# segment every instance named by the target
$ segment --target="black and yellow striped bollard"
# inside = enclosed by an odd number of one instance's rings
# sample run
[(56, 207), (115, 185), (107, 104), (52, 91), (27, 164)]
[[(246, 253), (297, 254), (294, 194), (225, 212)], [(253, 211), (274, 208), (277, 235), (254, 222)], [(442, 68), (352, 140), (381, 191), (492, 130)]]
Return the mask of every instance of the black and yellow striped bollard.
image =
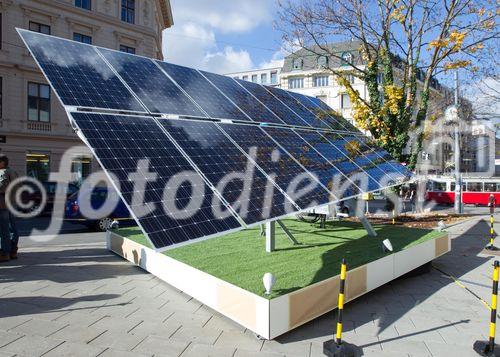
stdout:
[(325, 342), (323, 346), (324, 354), (331, 357), (334, 356), (356, 356), (357, 347), (342, 340), (343, 322), (342, 324), (344, 306), (345, 296), (345, 284), (347, 273), (347, 267), (345, 259), (343, 259), (341, 265), (340, 281), (338, 299), (338, 318), (336, 328), (336, 332), (334, 338)]
[(493, 279), (492, 296), (490, 309), (491, 311), (489, 329), (489, 341), (476, 341), (474, 344), (474, 350), (483, 356), (500, 356), (500, 347), (495, 345), (496, 320), (497, 310), (498, 286), (500, 267), (499, 261), (494, 261)]
[(492, 212), (490, 215), (490, 242), (486, 249), (491, 250), (497, 250), (499, 249), (495, 246), (494, 245), (495, 234), (494, 229), (494, 217)]

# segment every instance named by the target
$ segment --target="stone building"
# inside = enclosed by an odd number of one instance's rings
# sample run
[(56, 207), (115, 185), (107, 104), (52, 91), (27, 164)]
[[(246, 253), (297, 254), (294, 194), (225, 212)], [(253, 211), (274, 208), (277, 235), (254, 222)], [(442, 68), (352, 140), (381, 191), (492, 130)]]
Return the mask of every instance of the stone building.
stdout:
[[(47, 83), (15, 29), (22, 28), (122, 51), (162, 59), (162, 30), (173, 25), (171, 9), (169, 0), (0, 0), (0, 35), (1, 39), (0, 58), (0, 153), (8, 155), (12, 166), (20, 175), (27, 175), (46, 181), (50, 172), (58, 170), (61, 157), (66, 150), (76, 145), (83, 145), (74, 133), (63, 108)], [(73, 159), (74, 180), (80, 180), (99, 167), (86, 148)]]

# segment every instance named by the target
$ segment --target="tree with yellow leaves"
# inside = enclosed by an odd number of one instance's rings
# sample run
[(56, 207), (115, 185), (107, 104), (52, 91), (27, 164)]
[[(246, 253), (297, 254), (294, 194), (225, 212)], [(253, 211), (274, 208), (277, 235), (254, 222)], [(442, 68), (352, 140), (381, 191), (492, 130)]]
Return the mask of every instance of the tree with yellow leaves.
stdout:
[[(353, 118), (359, 128), (369, 130), (375, 140), (400, 161), (407, 161), (412, 169), (416, 166), (425, 136), (428, 135), (429, 99), (437, 75), (458, 68), (476, 68), (480, 65), (476, 59), (484, 51), (492, 46), (498, 46), (499, 31), (497, 25), (499, 10), (495, 0), (280, 0), (278, 28), (282, 31), (284, 40), (298, 44), (312, 55), (329, 57), (339, 60), (328, 63), (337, 63), (343, 59), (331, 44), (342, 40), (353, 40), (359, 43), (359, 61), (349, 62), (347, 70), (328, 64), (325, 69), (334, 74), (340, 86), (344, 88), (351, 100)], [(366, 98), (352, 87), (349, 76), (355, 76), (365, 82), (368, 94)]]

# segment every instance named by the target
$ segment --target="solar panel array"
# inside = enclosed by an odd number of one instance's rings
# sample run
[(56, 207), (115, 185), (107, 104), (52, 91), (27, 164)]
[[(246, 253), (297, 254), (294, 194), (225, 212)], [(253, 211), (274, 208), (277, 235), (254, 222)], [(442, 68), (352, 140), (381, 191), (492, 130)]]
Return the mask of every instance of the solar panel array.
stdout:
[(117, 189), (135, 219), (156, 248), (160, 249), (214, 236), (292, 214), (296, 212), (390, 186), (407, 180), (411, 174), (385, 151), (373, 145), (345, 119), (337, 115), (319, 99), (189, 68), (23, 30), (18, 31), (67, 111), (79, 135), (91, 149)]

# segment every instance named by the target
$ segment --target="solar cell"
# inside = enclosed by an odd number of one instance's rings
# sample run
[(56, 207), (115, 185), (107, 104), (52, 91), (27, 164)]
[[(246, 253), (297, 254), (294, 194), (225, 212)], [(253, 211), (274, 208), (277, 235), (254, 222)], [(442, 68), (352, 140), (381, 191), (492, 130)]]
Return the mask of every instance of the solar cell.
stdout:
[(248, 91), (267, 107), (270, 110), (275, 114), (285, 123), (289, 125), (300, 126), (307, 126), (307, 124), (295, 113), (288, 108), (278, 99), (275, 96), (271, 95), (269, 91), (262, 85), (242, 80), (235, 80), (239, 85), (243, 87)]
[(205, 78), (196, 70), (189, 68), (160, 61), (156, 61), (167, 74), (195, 100), (198, 105), (212, 118), (231, 119), (247, 121), (251, 121), (247, 116), (232, 103), (221, 93)]
[[(358, 133), (360, 131), (347, 120), (341, 116), (334, 114), (334, 110), (325, 103), (321, 99), (309, 96), (305, 96), (298, 93), (294, 93), (290, 92), (294, 95), (300, 96), (300, 102), (311, 110), (318, 112), (320, 116), (329, 118), (331, 119), (326, 121), (332, 129), (337, 130), (341, 130)], [(313, 103), (311, 107), (309, 103)]]
[[(123, 116), (85, 113), (71, 113), (75, 122), (104, 169), (115, 177), (114, 183), (122, 194), (124, 201), (156, 248), (161, 248), (242, 227), (234, 216), (225, 214), (215, 215), (217, 208), (223, 205), (172, 142), (163, 132), (152, 117)], [(144, 191), (144, 199), (139, 202), (134, 202), (134, 184), (129, 180), (132, 174), (136, 175), (138, 180), (145, 183)]]
[(150, 59), (121, 52), (99, 48), (98, 50), (112, 66), (121, 77), (151, 113), (164, 113), (180, 115), (206, 117), (203, 113), (189, 97), (162, 72), (160, 68)]
[(132, 94), (122, 83), (112, 70), (105, 62), (93, 46), (62, 39), (25, 30), (18, 30), (48, 80), (64, 105), (145, 112), (145, 110)]
[[(354, 195), (359, 193), (359, 188), (355, 185), (335, 166), (314, 148), (314, 143), (310, 143), (295, 132), (291, 130), (282, 128), (265, 128), (264, 130), (306, 169), (316, 175), (324, 188), (332, 192), (339, 199), (345, 197)], [(346, 179), (349, 183), (345, 184)]]
[(278, 88), (272, 87), (265, 87), (269, 92), (277, 98), (291, 110), (299, 116), (306, 124), (301, 126), (320, 128), (329, 128), (329, 126), (324, 123), (322, 119), (318, 117), (303, 106), (294, 98), (286, 91)]
[[(223, 133), (215, 123), (185, 120), (161, 120), (160, 122), (198, 167), (202, 173), (248, 225), (271, 218), (285, 215), (285, 197), (279, 190), (275, 189), (274, 185), (244, 153)], [(243, 126), (233, 126), (233, 132), (238, 130), (243, 134), (247, 129)], [(249, 149), (248, 156), (256, 158), (256, 150)], [(288, 205), (293, 209), (293, 205)]]
[[(251, 125), (235, 125), (228, 124), (220, 126), (245, 152), (249, 152), (252, 148), (257, 148), (257, 156), (256, 163), (273, 179), (274, 177), (278, 186), (282, 188), (293, 201), (302, 209), (331, 202), (332, 200), (331, 194), (325, 189), (301, 166), (278, 145), (259, 127)], [(300, 190), (308, 190), (307, 192)]]
[(222, 92), (254, 121), (257, 122), (266, 122), (284, 124), (283, 121), (266, 108), (266, 106), (258, 100), (246, 90), (242, 87), (233, 79), (229, 77), (202, 71), (200, 71), (208, 80)]

